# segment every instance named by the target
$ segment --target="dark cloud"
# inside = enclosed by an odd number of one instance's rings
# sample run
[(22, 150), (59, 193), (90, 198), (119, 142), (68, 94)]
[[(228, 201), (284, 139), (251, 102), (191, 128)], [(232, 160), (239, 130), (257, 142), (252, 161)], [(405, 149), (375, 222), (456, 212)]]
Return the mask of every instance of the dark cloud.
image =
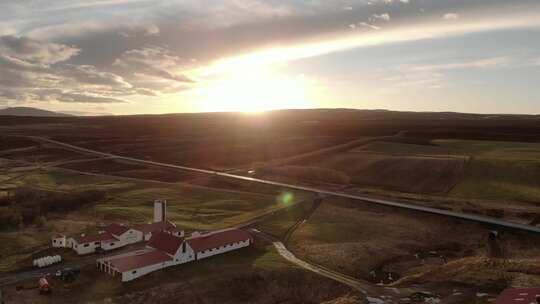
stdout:
[(26, 37), (17, 37), (10, 35), (0, 36), (0, 54), (7, 57), (10, 57), (34, 63), (51, 64), (64, 61), (76, 55), (81, 51), (78, 48), (66, 45), (48, 42), (37, 41)]
[(118, 67), (126, 73), (133, 75), (141, 75), (149, 77), (154, 77), (161, 78), (178, 82), (185, 82), (190, 83), (194, 81), (187, 77), (176, 72), (186, 65), (186, 63), (178, 57), (173, 54), (170, 50), (160, 47), (147, 47), (139, 49), (135, 49), (127, 51), (113, 63), (113, 66)]

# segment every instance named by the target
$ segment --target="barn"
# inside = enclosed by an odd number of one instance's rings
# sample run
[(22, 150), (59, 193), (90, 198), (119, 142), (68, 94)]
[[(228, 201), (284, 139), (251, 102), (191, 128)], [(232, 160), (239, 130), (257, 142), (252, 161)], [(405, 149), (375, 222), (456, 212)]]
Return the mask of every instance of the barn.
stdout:
[(131, 254), (109, 257), (111, 258), (99, 259), (97, 262), (98, 269), (107, 273), (113, 276), (121, 275), (121, 280), (124, 282), (130, 281), (149, 273), (173, 265), (173, 258), (169, 255), (161, 251), (152, 249), (146, 249), (133, 252)]
[(105, 250), (109, 250), (117, 248), (123, 246), (119, 240), (111, 234), (107, 232), (91, 235), (82, 235), (78, 237), (71, 238), (68, 242), (75, 251), (80, 255), (92, 253), (96, 251), (96, 249), (101, 248)]
[(105, 227), (104, 230), (112, 235), (118, 239), (119, 239), (122, 244), (125, 245), (131, 244), (139, 242), (143, 240), (143, 232), (127, 226), (113, 223)]
[(145, 249), (103, 258), (97, 260), (96, 268), (113, 276), (119, 275), (124, 283), (154, 271), (168, 267), (204, 258), (249, 246), (253, 241), (251, 235), (245, 231), (238, 229), (226, 229), (224, 230), (201, 234), (197, 233), (186, 239), (174, 235), (169, 232), (160, 231), (154, 232)]
[(123, 282), (127, 282), (154, 271), (178, 264), (187, 262), (188, 260), (184, 258), (183, 252), (185, 252), (185, 244), (184, 239), (165, 232), (155, 232), (150, 240), (147, 244), (146, 249), (124, 254), (112, 256), (97, 260), (97, 268), (113, 276), (120, 275)]
[(238, 229), (226, 229), (207, 233), (194, 235), (186, 240), (189, 247), (195, 254), (195, 260), (206, 258), (211, 256), (246, 247), (253, 243), (253, 238), (248, 232)]
[(494, 304), (540, 304), (540, 288), (511, 288), (503, 291)]

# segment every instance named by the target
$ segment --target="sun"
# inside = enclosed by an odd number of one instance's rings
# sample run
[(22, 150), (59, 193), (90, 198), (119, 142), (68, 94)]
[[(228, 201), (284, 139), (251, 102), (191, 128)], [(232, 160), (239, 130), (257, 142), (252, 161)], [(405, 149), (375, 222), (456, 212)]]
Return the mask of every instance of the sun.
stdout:
[(211, 79), (193, 89), (190, 97), (196, 100), (198, 110), (203, 112), (226, 111), (244, 112), (254, 114), (276, 109), (303, 108), (311, 107), (310, 96), (310, 82), (304, 75), (285, 75), (267, 67), (245, 67), (233, 69), (213, 75)]

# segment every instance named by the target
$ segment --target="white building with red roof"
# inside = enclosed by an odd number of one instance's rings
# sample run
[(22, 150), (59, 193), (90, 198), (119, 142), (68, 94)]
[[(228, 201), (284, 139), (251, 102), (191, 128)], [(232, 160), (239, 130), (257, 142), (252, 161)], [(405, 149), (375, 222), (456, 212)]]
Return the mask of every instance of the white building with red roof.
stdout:
[(62, 234), (57, 234), (53, 236), (51, 240), (51, 244), (53, 248), (63, 248), (67, 246), (67, 240), (66, 235)]
[(167, 220), (163, 221), (144, 224), (137, 225), (132, 228), (139, 231), (143, 232), (144, 240), (149, 241), (153, 234), (159, 232), (165, 232), (171, 234), (175, 236), (182, 237), (184, 236), (184, 231), (177, 228), (175, 224)]
[(194, 259), (197, 260), (234, 250), (249, 246), (253, 243), (253, 237), (247, 232), (240, 229), (226, 229), (207, 233), (193, 235), (185, 240), (189, 248), (194, 254)]
[(167, 232), (155, 232), (148, 243), (146, 249), (120, 255), (106, 257), (97, 260), (97, 268), (113, 276), (120, 275), (123, 282), (127, 282), (154, 271), (168, 267), (194, 261), (249, 246), (253, 243), (252, 237), (248, 232), (238, 229), (227, 229), (203, 234), (195, 234), (186, 239), (179, 237)]
[(109, 250), (117, 248), (123, 246), (118, 238), (107, 232), (104, 232), (92, 235), (87, 235), (83, 234), (79, 236), (69, 238), (67, 242), (77, 253), (77, 254), (82, 255), (92, 253), (96, 251), (96, 249), (101, 248), (105, 250)]
[(123, 225), (119, 225), (114, 223), (105, 227), (104, 230), (120, 240), (123, 245), (133, 244), (138, 242), (143, 241), (144, 235), (142, 231)]

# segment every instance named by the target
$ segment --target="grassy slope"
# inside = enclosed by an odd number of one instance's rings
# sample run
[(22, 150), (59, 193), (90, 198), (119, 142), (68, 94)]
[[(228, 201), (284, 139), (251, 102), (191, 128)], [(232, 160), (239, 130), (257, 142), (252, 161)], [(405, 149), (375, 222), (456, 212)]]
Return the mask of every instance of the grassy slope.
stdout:
[[(489, 228), (471, 223), (456, 221), (429, 215), (419, 217), (407, 212), (370, 206), (357, 202), (326, 198), (307, 223), (300, 226), (289, 240), (289, 247), (299, 257), (356, 277), (368, 279), (370, 270), (383, 266), (385, 270), (395, 271), (404, 276), (401, 286), (409, 286), (414, 283), (442, 283), (450, 289), (465, 285), (478, 290), (489, 290), (495, 293), (508, 286), (534, 287), (540, 280), (540, 272), (538, 268), (540, 250), (530, 245), (539, 242), (539, 237), (506, 232), (501, 235), (501, 240), (506, 262), (487, 259), (487, 233)], [(290, 217), (278, 217), (257, 227), (277, 236), (282, 235), (293, 221)], [(445, 264), (439, 259), (420, 261), (415, 255), (428, 256), (431, 251), (445, 256), (449, 263)], [(298, 219), (302, 213), (298, 211), (294, 214)]]
[(435, 140), (433, 146), (426, 146), (391, 143), (374, 143), (355, 150), (361, 153), (375, 153), (385, 155), (402, 155), (409, 156), (428, 155), (470, 157), (471, 159), (467, 164), (460, 180), (448, 195), (463, 198), (496, 199), (510, 199), (539, 202), (540, 198), (540, 144), (530, 143), (456, 140)]

